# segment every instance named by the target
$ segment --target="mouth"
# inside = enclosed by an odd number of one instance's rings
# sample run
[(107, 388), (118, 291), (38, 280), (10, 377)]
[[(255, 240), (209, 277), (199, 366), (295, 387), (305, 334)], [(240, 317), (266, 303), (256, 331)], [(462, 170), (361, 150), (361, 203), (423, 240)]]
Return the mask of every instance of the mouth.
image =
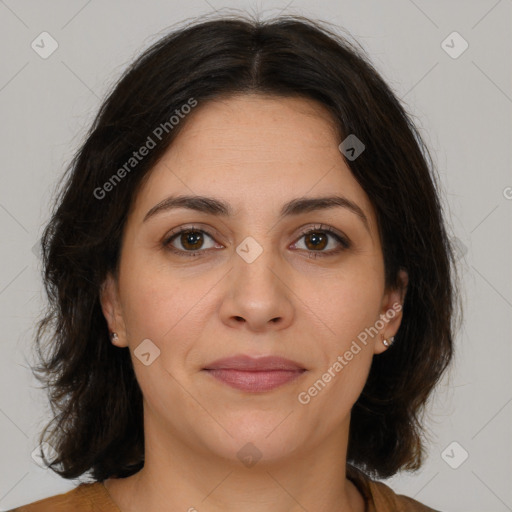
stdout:
[(203, 370), (216, 379), (231, 387), (247, 392), (266, 392), (277, 388), (297, 379), (308, 370), (301, 365), (293, 361), (284, 358), (273, 356), (268, 356), (256, 358), (244, 355), (240, 355), (215, 361), (207, 365)]

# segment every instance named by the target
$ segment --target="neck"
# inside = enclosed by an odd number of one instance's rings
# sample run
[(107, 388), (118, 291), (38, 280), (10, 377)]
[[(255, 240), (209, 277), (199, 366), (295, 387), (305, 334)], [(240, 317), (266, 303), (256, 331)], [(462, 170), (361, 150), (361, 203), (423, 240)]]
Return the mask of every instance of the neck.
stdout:
[(303, 512), (308, 509), (323, 512), (363, 512), (364, 500), (354, 484), (347, 479), (345, 466), (349, 419), (341, 432), (333, 432), (318, 445), (304, 447), (282, 457), (270, 459), (263, 453), (260, 459), (253, 465), (241, 462), (236, 455), (232, 458), (212, 455), (211, 451), (187, 444), (146, 415), (145, 426), (145, 465), (138, 473), (127, 478), (106, 481), (105, 485), (122, 512), (141, 510), (148, 512), (169, 512), (179, 510), (191, 512), (209, 511), (268, 512), (269, 508), (274, 512)]

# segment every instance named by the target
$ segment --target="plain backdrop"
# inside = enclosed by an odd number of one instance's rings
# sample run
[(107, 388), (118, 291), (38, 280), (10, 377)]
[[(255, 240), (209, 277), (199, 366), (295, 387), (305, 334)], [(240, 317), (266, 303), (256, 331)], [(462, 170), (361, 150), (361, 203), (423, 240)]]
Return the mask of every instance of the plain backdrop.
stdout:
[[(512, 0), (331, 0), (322, 2), (294, 1), (153, 0), (145, 1), (51, 1), (1, 0), (0, 5), (0, 141), (1, 149), (0, 178), (0, 313), (1, 317), (0, 400), (0, 511), (72, 489), (79, 482), (66, 480), (38, 465), (31, 455), (37, 447), (38, 434), (50, 417), (46, 397), (29, 371), (35, 326), (43, 304), (38, 243), (57, 184), (106, 93), (131, 60), (180, 21), (211, 12), (259, 12), (264, 19), (288, 12), (331, 22), (358, 40), (416, 121), (434, 157), (440, 174), (451, 236), (456, 239), (463, 282), (464, 324), (456, 338), (456, 357), (453, 365), (430, 402), (427, 422), (433, 437), (428, 445), (429, 458), (417, 473), (402, 473), (384, 482), (396, 490), (441, 511), (488, 512), (512, 511), (512, 446), (511, 325), (512, 301), (511, 238), (512, 196), (511, 149), (512, 138), (511, 36)], [(45, 59), (32, 45), (44, 36), (46, 52), (57, 43), (57, 49)]]

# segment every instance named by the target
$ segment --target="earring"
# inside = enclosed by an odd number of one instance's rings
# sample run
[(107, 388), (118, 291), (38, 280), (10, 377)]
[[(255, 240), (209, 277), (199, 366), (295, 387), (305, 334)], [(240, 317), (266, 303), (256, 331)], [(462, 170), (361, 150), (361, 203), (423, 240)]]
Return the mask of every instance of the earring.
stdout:
[(118, 340), (118, 334), (116, 332), (112, 332), (110, 335), (111, 339), (114, 341)]
[(395, 337), (393, 336), (389, 338), (389, 341), (386, 339), (381, 335), (382, 341), (385, 346), (388, 347), (392, 345), (394, 341)]

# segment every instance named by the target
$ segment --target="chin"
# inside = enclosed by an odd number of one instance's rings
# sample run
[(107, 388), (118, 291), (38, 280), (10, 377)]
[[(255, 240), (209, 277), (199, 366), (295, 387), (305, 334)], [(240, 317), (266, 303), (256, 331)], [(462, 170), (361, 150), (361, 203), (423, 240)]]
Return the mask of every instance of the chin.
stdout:
[(215, 429), (218, 435), (211, 439), (211, 429), (208, 440), (203, 440), (212, 452), (216, 453), (221, 457), (251, 467), (257, 463), (262, 464), (270, 462), (277, 462), (296, 452), (298, 446), (302, 445), (307, 441), (306, 428), (296, 429), (291, 421), (287, 425), (286, 414), (268, 411), (255, 411), (251, 413), (245, 413), (241, 415), (235, 415), (229, 418), (223, 417), (217, 418), (221, 426)]

